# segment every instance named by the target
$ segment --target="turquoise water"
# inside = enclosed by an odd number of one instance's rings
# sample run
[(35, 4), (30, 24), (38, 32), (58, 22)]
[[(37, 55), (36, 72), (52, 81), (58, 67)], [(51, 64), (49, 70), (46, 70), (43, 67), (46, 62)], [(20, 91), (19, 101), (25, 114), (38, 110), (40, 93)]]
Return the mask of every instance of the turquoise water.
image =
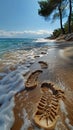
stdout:
[[(30, 39), (11, 39), (7, 38), (5, 39), (0, 39), (0, 53), (3, 53), (9, 51), (20, 49), (24, 49), (25, 48), (26, 50), (27, 46), (32, 46), (31, 45), (32, 41), (32, 39), (28, 40)], [(29, 44), (30, 41), (30, 45)]]
[(14, 51), (17, 50), (28, 50), (33, 48), (37, 48), (47, 46), (52, 44), (52, 45), (55, 43), (50, 43), (49, 41), (49, 43), (46, 41), (45, 41), (41, 40), (43, 41), (36, 39), (22, 38), (0, 38), (0, 56), (5, 53), (8, 52)]

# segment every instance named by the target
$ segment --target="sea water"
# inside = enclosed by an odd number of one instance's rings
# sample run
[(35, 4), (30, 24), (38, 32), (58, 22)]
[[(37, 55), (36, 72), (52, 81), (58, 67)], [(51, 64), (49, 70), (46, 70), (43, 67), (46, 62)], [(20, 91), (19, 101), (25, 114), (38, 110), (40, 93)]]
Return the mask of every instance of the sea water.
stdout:
[[(0, 38), (0, 65), (4, 65), (4, 72), (1, 71), (0, 74), (0, 107), (0, 130), (10, 130), (15, 120), (13, 111), (12, 111), (15, 105), (14, 100), (14, 95), (19, 92), (25, 89), (25, 85), (26, 78), (22, 76), (24, 75), (31, 70), (30, 69), (31, 64), (35, 62), (35, 57), (42, 56), (44, 55), (42, 54), (47, 54), (48, 48), (49, 46), (54, 45), (54, 42), (48, 42), (48, 40), (44, 39), (33, 39), (25, 38), (27, 39), (21, 38)], [(30, 123), (26, 124), (28, 125), (22, 124), (24, 125), (20, 128), (22, 129), (22, 128), (26, 129), (29, 127)], [(17, 68), (13, 71), (10, 70), (10, 66), (16, 67)], [(23, 113), (26, 114), (26, 111)], [(25, 121), (28, 122), (28, 119)], [(27, 125), (27, 128), (26, 127)]]
[[(0, 55), (7, 52), (19, 50), (28, 50), (34, 48), (42, 47), (46, 45), (48, 46), (47, 42), (48, 44), (48, 40), (42, 38), (38, 39), (34, 39), (24, 38), (0, 38)], [(50, 45), (52, 45), (50, 41), (49, 44)], [(54, 45), (54, 42), (53, 43)]]
[[(1, 67), (3, 62), (4, 66), (6, 63), (6, 65), (15, 64), (23, 61), (26, 60), (27, 57), (31, 58), (29, 57), (33, 56), (32, 57), (35, 55), (38, 55), (42, 52), (38, 51), (42, 48), (45, 48), (46, 46), (46, 48), (54, 46), (54, 42), (52, 42), (46, 39), (40, 38), (41, 39), (37, 39), (21, 38), (0, 38), (0, 65)], [(44, 50), (45, 52), (47, 51), (45, 50)]]

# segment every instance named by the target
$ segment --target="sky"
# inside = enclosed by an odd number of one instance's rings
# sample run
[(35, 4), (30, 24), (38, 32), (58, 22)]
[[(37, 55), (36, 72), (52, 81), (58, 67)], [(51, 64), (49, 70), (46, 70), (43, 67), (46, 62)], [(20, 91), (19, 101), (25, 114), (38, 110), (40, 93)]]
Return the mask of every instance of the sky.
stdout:
[(58, 20), (51, 23), (50, 19), (49, 19), (46, 21), (43, 17), (38, 15), (38, 11), (39, 7), (38, 0), (0, 0), (0, 37), (24, 37), (22, 38), (29, 37), (41, 37), (45, 36), (44, 37), (48, 36), (52, 33), (54, 29), (59, 27), (60, 25)]

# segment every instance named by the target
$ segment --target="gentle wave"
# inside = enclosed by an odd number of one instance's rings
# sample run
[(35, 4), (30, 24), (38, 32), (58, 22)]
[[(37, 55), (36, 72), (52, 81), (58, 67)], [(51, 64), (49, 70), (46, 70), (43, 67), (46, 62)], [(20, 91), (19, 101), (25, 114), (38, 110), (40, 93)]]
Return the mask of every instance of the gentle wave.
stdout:
[(43, 42), (55, 42), (55, 40), (46, 39), (42, 38), (39, 38), (34, 41), (38, 43)]
[[(13, 111), (12, 111), (15, 105), (14, 100), (14, 95), (19, 92), (25, 89), (25, 85), (24, 85), (26, 81), (26, 77), (24, 77), (22, 76), (26, 74), (26, 73), (30, 71), (30, 66), (35, 62), (35, 58), (33, 57), (36, 57), (38, 55), (39, 57), (45, 55), (43, 54), (41, 55), (42, 50), (44, 53), (45, 49), (44, 47), (44, 49), (40, 48), (36, 49), (35, 47), (35, 49), (28, 51), (23, 50), (19, 50), (13, 53), (7, 53), (5, 54), (6, 62), (7, 66), (4, 68), (5, 72), (0, 72), (0, 78), (3, 78), (1, 79), (0, 80), (0, 116), (1, 114), (0, 119), (0, 125), (1, 123), (0, 128), (2, 130), (10, 130), (13, 125), (15, 118), (14, 120), (14, 116)], [(21, 129), (23, 129), (24, 127), (24, 129), (29, 127), (30, 123), (31, 122), (27, 119), (29, 118), (25, 118), (26, 112), (27, 111), (23, 111), (23, 115), (26, 122), (25, 121)], [(17, 68), (13, 71), (10, 70), (10, 66)], [(47, 50), (48, 52), (48, 47)], [(38, 127), (37, 129), (39, 130)], [(36, 130), (36, 128), (34, 129)], [(41, 130), (43, 130), (42, 128)]]
[[(8, 50), (6, 51), (10, 50), (8, 51), (13, 50), (17, 49), (15, 50), (20, 49), (27, 49), (28, 51), (28, 48), (32, 49), (30, 48), (34, 48), (38, 47), (38, 43), (40, 48), (42, 45), (45, 46), (47, 42), (48, 44), (46, 45), (48, 45), (52, 42), (54, 42), (54, 40), (45, 39), (41, 38), (37, 39), (0, 39), (0, 52), (2, 52), (2, 50)], [(40, 43), (42, 44), (39, 44)], [(44, 43), (44, 44), (43, 45), (43, 43)], [(52, 47), (52, 44), (51, 45)]]

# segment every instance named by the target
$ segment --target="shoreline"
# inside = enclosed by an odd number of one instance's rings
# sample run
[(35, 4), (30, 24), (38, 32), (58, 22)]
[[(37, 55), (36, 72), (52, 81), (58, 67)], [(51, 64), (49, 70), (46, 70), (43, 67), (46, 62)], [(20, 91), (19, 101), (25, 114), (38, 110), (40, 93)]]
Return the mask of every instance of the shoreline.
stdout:
[(62, 34), (56, 38), (54, 39), (58, 42), (73, 42), (73, 33), (69, 34)]
[[(16, 115), (16, 120), (19, 118), (20, 120), (20, 117), (18, 117), (16, 113), (20, 112), (22, 116), (22, 109), (25, 108), (26, 108), (26, 111), (28, 115), (28, 119), (26, 119), (31, 121), (29, 122), (32, 122), (32, 116), (34, 112), (36, 104), (39, 100), (40, 96), (40, 84), (41, 84), (43, 80), (45, 81), (48, 77), (48, 75), (46, 69), (45, 69), (42, 76), (39, 77), (39, 85), (38, 85), (39, 87), (36, 87), (35, 89), (27, 91), (23, 91), (19, 94), (16, 94), (15, 98), (16, 106), (14, 109), (14, 111)], [(58, 74), (60, 74), (61, 78), (63, 78), (64, 83), (66, 83), (66, 86), (68, 90), (64, 90), (65, 88), (61, 88), (63, 89), (65, 93), (66, 98), (64, 102), (66, 106), (67, 109), (68, 110), (63, 110), (63, 113), (60, 113), (60, 120), (63, 120), (61, 121), (63, 122), (60, 121), (59, 124), (61, 128), (61, 130), (62, 130), (64, 129), (62, 128), (67, 129), (67, 126), (66, 126), (63, 118), (65, 118), (63, 117), (68, 115), (65, 115), (66, 111), (68, 112), (69, 116), (70, 124), (71, 122), (70, 126), (71, 125), (73, 124), (73, 119), (70, 115), (72, 112), (69, 108), (69, 105), (71, 109), (73, 105), (71, 104), (72, 98), (71, 96), (69, 100), (69, 95), (67, 94), (71, 91), (69, 90), (70, 88), (72, 92), (72, 87), (73, 83), (69, 81), (68, 82), (66, 78), (70, 78), (68, 77), (71, 76), (73, 77), (73, 75), (67, 70), (68, 71), (68, 75), (64, 75), (64, 76), (61, 74), (65, 73), (66, 69), (65, 71), (63, 67), (61, 71), (58, 67), (57, 69), (59, 69), (58, 73), (56, 72)], [(29, 125), (28, 130), (36, 130), (37, 128), (37, 126), (35, 125), (31, 125), (32, 123), (29, 123)], [(35, 68), (38, 69), (39, 69), (38, 67), (36, 68), (37, 67), (34, 68), (35, 64), (35, 62), (33, 66), (32, 65), (31, 74), (35, 69)], [(12, 129), (12, 130), (16, 130), (17, 127), (17, 120), (15, 124)], [(18, 130), (20, 129), (22, 125), (18, 125), (19, 126)], [(22, 104), (21, 107), (18, 108), (19, 104)], [(37, 65), (38, 60), (40, 60), (38, 57), (38, 59), (36, 62)], [(30, 109), (30, 105), (31, 107), (31, 111), (29, 111)], [(56, 125), (56, 127), (58, 128), (60, 127)], [(45, 58), (44, 60), (45, 56), (44, 58), (42, 57), (45, 62)], [(60, 85), (59, 83), (60, 87), (63, 87), (61, 85)], [(28, 95), (27, 98), (26, 97), (25, 99), (26, 95)], [(26, 124), (24, 128), (27, 127)], [(17, 112), (17, 109), (19, 109), (18, 112)], [(20, 121), (18, 121), (18, 124), (19, 124)], [(46, 78), (43, 76), (47, 76)], [(61, 107), (65, 107), (65, 106), (61, 106)], [(69, 86), (69, 87), (67, 86), (68, 84)], [(41, 128), (37, 129), (40, 130), (40, 129)], [(48, 65), (50, 68), (49, 64)], [(65, 119), (66, 121), (66, 116)], [(24, 105), (25, 103), (25, 107)], [(33, 105), (34, 103), (34, 107)], [(62, 103), (61, 105), (63, 105)]]
[(52, 35), (52, 36), (44, 38), (46, 39), (53, 40), (57, 42), (73, 42), (73, 33), (68, 33), (70, 34), (60, 34), (60, 35), (56, 37)]
[[(72, 79), (73, 79), (73, 75), (72, 70), (73, 70), (70, 65), (68, 61), (64, 61), (64, 58), (63, 60), (61, 56), (60, 58), (60, 52), (59, 54), (60, 46), (58, 51), (57, 52), (57, 48), (53, 47), (53, 48), (51, 51), (49, 47), (47, 49), (46, 47), (44, 48), (36, 49), (34, 54), (31, 50), (27, 55), (27, 51), (24, 56), (23, 53), (25, 52), (20, 53), (20, 55), (18, 55), (18, 60), (15, 62), (19, 61), (18, 62), (15, 69), (15, 65), (11, 67), (10, 69), (8, 64), (8, 68), (3, 71), (5, 72), (1, 74), (2, 78), (0, 81), (1, 85), (6, 89), (2, 90), (4, 89), (0, 90), (3, 91), (5, 93), (6, 99), (8, 98), (7, 96), (10, 92), (10, 96), (12, 94), (9, 98), (8, 102), (11, 102), (10, 97), (15, 97), (15, 105), (12, 106), (14, 111), (15, 121), (14, 126), (12, 123), (13, 127), (12, 126), (11, 130), (16, 130), (16, 129), (20, 130), (20, 128), (23, 128), (29, 130), (36, 130), (36, 129), (40, 130), (32, 121), (32, 116), (34, 112), (35, 108), (36, 105), (39, 100), (41, 94), (40, 91), (40, 86), (43, 81), (48, 81), (48, 80), (54, 83), (58, 84), (59, 87), (63, 90), (64, 90), (66, 98), (64, 102), (66, 106), (68, 114), (68, 118), (72, 127), (73, 123), (73, 117), (70, 115), (73, 114), (72, 109), (70, 111), (69, 107), (69, 105), (71, 109), (73, 106), (71, 102), (72, 102), (73, 94), (72, 95), (73, 90), (72, 88), (73, 84)], [(31, 73), (35, 71), (36, 70), (41, 70), (41, 67), (39, 63), (37, 62), (42, 61), (43, 61), (47, 63), (48, 64), (48, 68), (42, 69), (43, 71), (43, 73), (39, 76), (38, 81), (39, 86), (34, 89), (28, 91), (23, 89), (25, 89), (25, 83), (29, 74), (29, 72)], [(56, 128), (59, 128), (59, 124), (61, 128), (61, 130), (63, 130), (63, 126), (67, 130), (67, 127), (69, 127), (69, 124), (65, 124), (66, 117), (64, 121), (65, 112), (67, 112), (63, 110), (64, 113), (64, 117), (62, 111), (60, 114), (60, 121), (56, 123), (59, 123), (58, 127), (56, 124)], [(65, 51), (65, 56), (68, 56), (71, 51), (69, 50), (72, 48), (66, 49), (65, 47), (63, 48)], [(25, 57), (26, 55), (26, 61), (24, 57)], [(19, 56), (20, 58), (22, 60), (19, 60)], [(23, 54), (23, 58), (21, 58), (22, 56)], [(73, 55), (73, 53), (70, 54)], [(6, 94), (5, 92), (6, 90)], [(62, 103), (61, 105), (63, 105)], [(15, 56), (16, 58), (16, 55)], [(12, 90), (12, 93), (11, 92)]]

